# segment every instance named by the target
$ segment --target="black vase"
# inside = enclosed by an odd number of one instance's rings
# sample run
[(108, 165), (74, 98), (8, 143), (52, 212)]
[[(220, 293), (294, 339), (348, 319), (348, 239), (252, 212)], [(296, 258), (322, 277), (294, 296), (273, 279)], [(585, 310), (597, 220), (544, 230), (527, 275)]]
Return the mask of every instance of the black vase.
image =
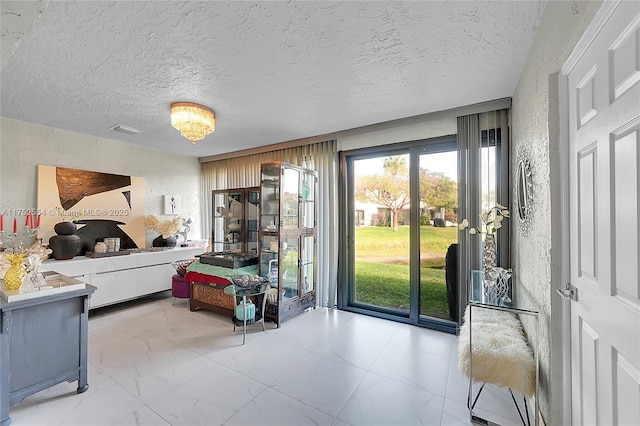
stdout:
[(71, 259), (75, 256), (80, 244), (80, 236), (73, 234), (77, 228), (75, 223), (71, 222), (61, 222), (53, 226), (58, 235), (52, 236), (49, 240), (49, 246), (52, 250), (53, 257), (57, 260), (66, 260)]
[(152, 241), (153, 248), (154, 247), (161, 247), (172, 248), (176, 246), (177, 242), (176, 238), (172, 236), (170, 236), (166, 239), (161, 236), (163, 235), (160, 235)]

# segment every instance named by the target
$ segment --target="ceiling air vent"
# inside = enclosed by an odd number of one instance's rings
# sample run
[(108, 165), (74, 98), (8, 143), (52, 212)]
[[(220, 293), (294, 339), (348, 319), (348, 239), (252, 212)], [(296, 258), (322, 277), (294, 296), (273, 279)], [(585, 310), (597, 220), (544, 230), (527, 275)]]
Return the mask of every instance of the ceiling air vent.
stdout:
[(124, 125), (119, 124), (112, 127), (111, 128), (112, 130), (117, 131), (123, 133), (132, 135), (141, 133), (143, 131), (138, 129)]

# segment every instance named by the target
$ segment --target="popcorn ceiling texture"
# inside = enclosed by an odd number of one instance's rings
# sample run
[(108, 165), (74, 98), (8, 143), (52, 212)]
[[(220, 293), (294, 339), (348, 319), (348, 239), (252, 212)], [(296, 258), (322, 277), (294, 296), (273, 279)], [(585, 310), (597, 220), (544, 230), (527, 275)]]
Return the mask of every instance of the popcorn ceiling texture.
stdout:
[[(201, 238), (199, 189), (200, 185), (200, 167), (196, 158), (180, 156), (121, 142), (9, 119), (2, 117), (0, 123), (2, 134), (0, 150), (0, 169), (2, 178), (0, 184), (0, 209), (36, 208), (36, 191), (37, 165), (41, 164), (127, 175), (145, 177), (145, 192), (146, 214), (153, 214), (164, 219), (171, 218), (163, 215), (163, 194), (179, 194), (181, 198), (181, 213), (183, 217), (192, 216), (193, 224), (189, 237), (196, 239)], [(157, 232), (151, 231), (146, 234), (146, 246), (151, 248), (151, 241), (158, 236)]]
[(19, 1), (21, 2), (3, 0), (1, 4), (1, 13), (2, 29), (0, 50), (1, 54), (1, 69), (5, 66), (26, 35), (44, 12), (49, 4), (49, 0), (29, 1)]
[[(480, 1), (270, 2), (208, 1), (50, 1), (42, 16), (17, 10), (27, 2), (2, 0), (3, 19), (18, 27), (14, 33), (25, 34), (3, 69), (1, 95), (3, 117), (129, 142), (190, 156), (201, 157), (334, 132), (506, 97), (514, 91), (545, 2), (535, 0), (511, 2)], [(187, 142), (168, 124), (169, 103), (184, 100), (202, 103), (214, 109), (219, 120), (215, 132), (194, 146)], [(106, 124), (126, 124), (145, 131), (137, 136), (114, 134)], [(16, 39), (2, 33), (4, 62), (4, 39), (12, 52)]]
[[(512, 161), (514, 165), (519, 155), (527, 156), (531, 164), (533, 187), (533, 215), (528, 237), (523, 237), (515, 218), (513, 229), (513, 266), (516, 271), (516, 285), (526, 288), (538, 303), (542, 313), (537, 331), (541, 371), (540, 400), (541, 411), (547, 424), (562, 424), (562, 418), (561, 323), (560, 310), (551, 308), (562, 302), (555, 294), (555, 289), (560, 287), (557, 278), (559, 274), (554, 269), (559, 267), (560, 235), (552, 232), (552, 220), (560, 218), (559, 193), (559, 152), (556, 77), (552, 75), (559, 71), (599, 8), (602, 2), (551, 1), (547, 4), (540, 27), (533, 44), (513, 98), (512, 109), (512, 130), (513, 140)], [(534, 323), (523, 318), (525, 329), (530, 338), (535, 335)]]

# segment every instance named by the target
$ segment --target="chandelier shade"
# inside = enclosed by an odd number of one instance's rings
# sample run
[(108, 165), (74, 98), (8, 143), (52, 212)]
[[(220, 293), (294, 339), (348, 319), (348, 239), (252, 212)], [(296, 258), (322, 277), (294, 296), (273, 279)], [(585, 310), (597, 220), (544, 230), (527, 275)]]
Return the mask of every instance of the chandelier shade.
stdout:
[(204, 138), (215, 130), (215, 113), (209, 108), (195, 103), (183, 102), (177, 102), (171, 104), (171, 125), (178, 130), (179, 130), (182, 136), (190, 140), (194, 144), (198, 141)]

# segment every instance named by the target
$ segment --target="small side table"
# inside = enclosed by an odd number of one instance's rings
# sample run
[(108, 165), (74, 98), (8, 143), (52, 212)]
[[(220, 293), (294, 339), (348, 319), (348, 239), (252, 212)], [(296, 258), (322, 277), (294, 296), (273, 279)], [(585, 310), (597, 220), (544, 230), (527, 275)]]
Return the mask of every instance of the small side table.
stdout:
[[(266, 298), (265, 294), (270, 288), (270, 284), (266, 282), (257, 287), (242, 288), (236, 285), (232, 284), (224, 288), (224, 293), (228, 295), (233, 296), (235, 301), (235, 297), (241, 297), (243, 302), (243, 306), (246, 306), (247, 296), (256, 296), (263, 295), (263, 300), (260, 309), (260, 313), (261, 315), (259, 320), (251, 320), (247, 321), (246, 316), (243, 316), (242, 324), (243, 328), (243, 345), (245, 344), (246, 336), (246, 330), (247, 324), (252, 324), (261, 323), (264, 331), (264, 314), (266, 303)], [(234, 325), (236, 320), (234, 315)]]

